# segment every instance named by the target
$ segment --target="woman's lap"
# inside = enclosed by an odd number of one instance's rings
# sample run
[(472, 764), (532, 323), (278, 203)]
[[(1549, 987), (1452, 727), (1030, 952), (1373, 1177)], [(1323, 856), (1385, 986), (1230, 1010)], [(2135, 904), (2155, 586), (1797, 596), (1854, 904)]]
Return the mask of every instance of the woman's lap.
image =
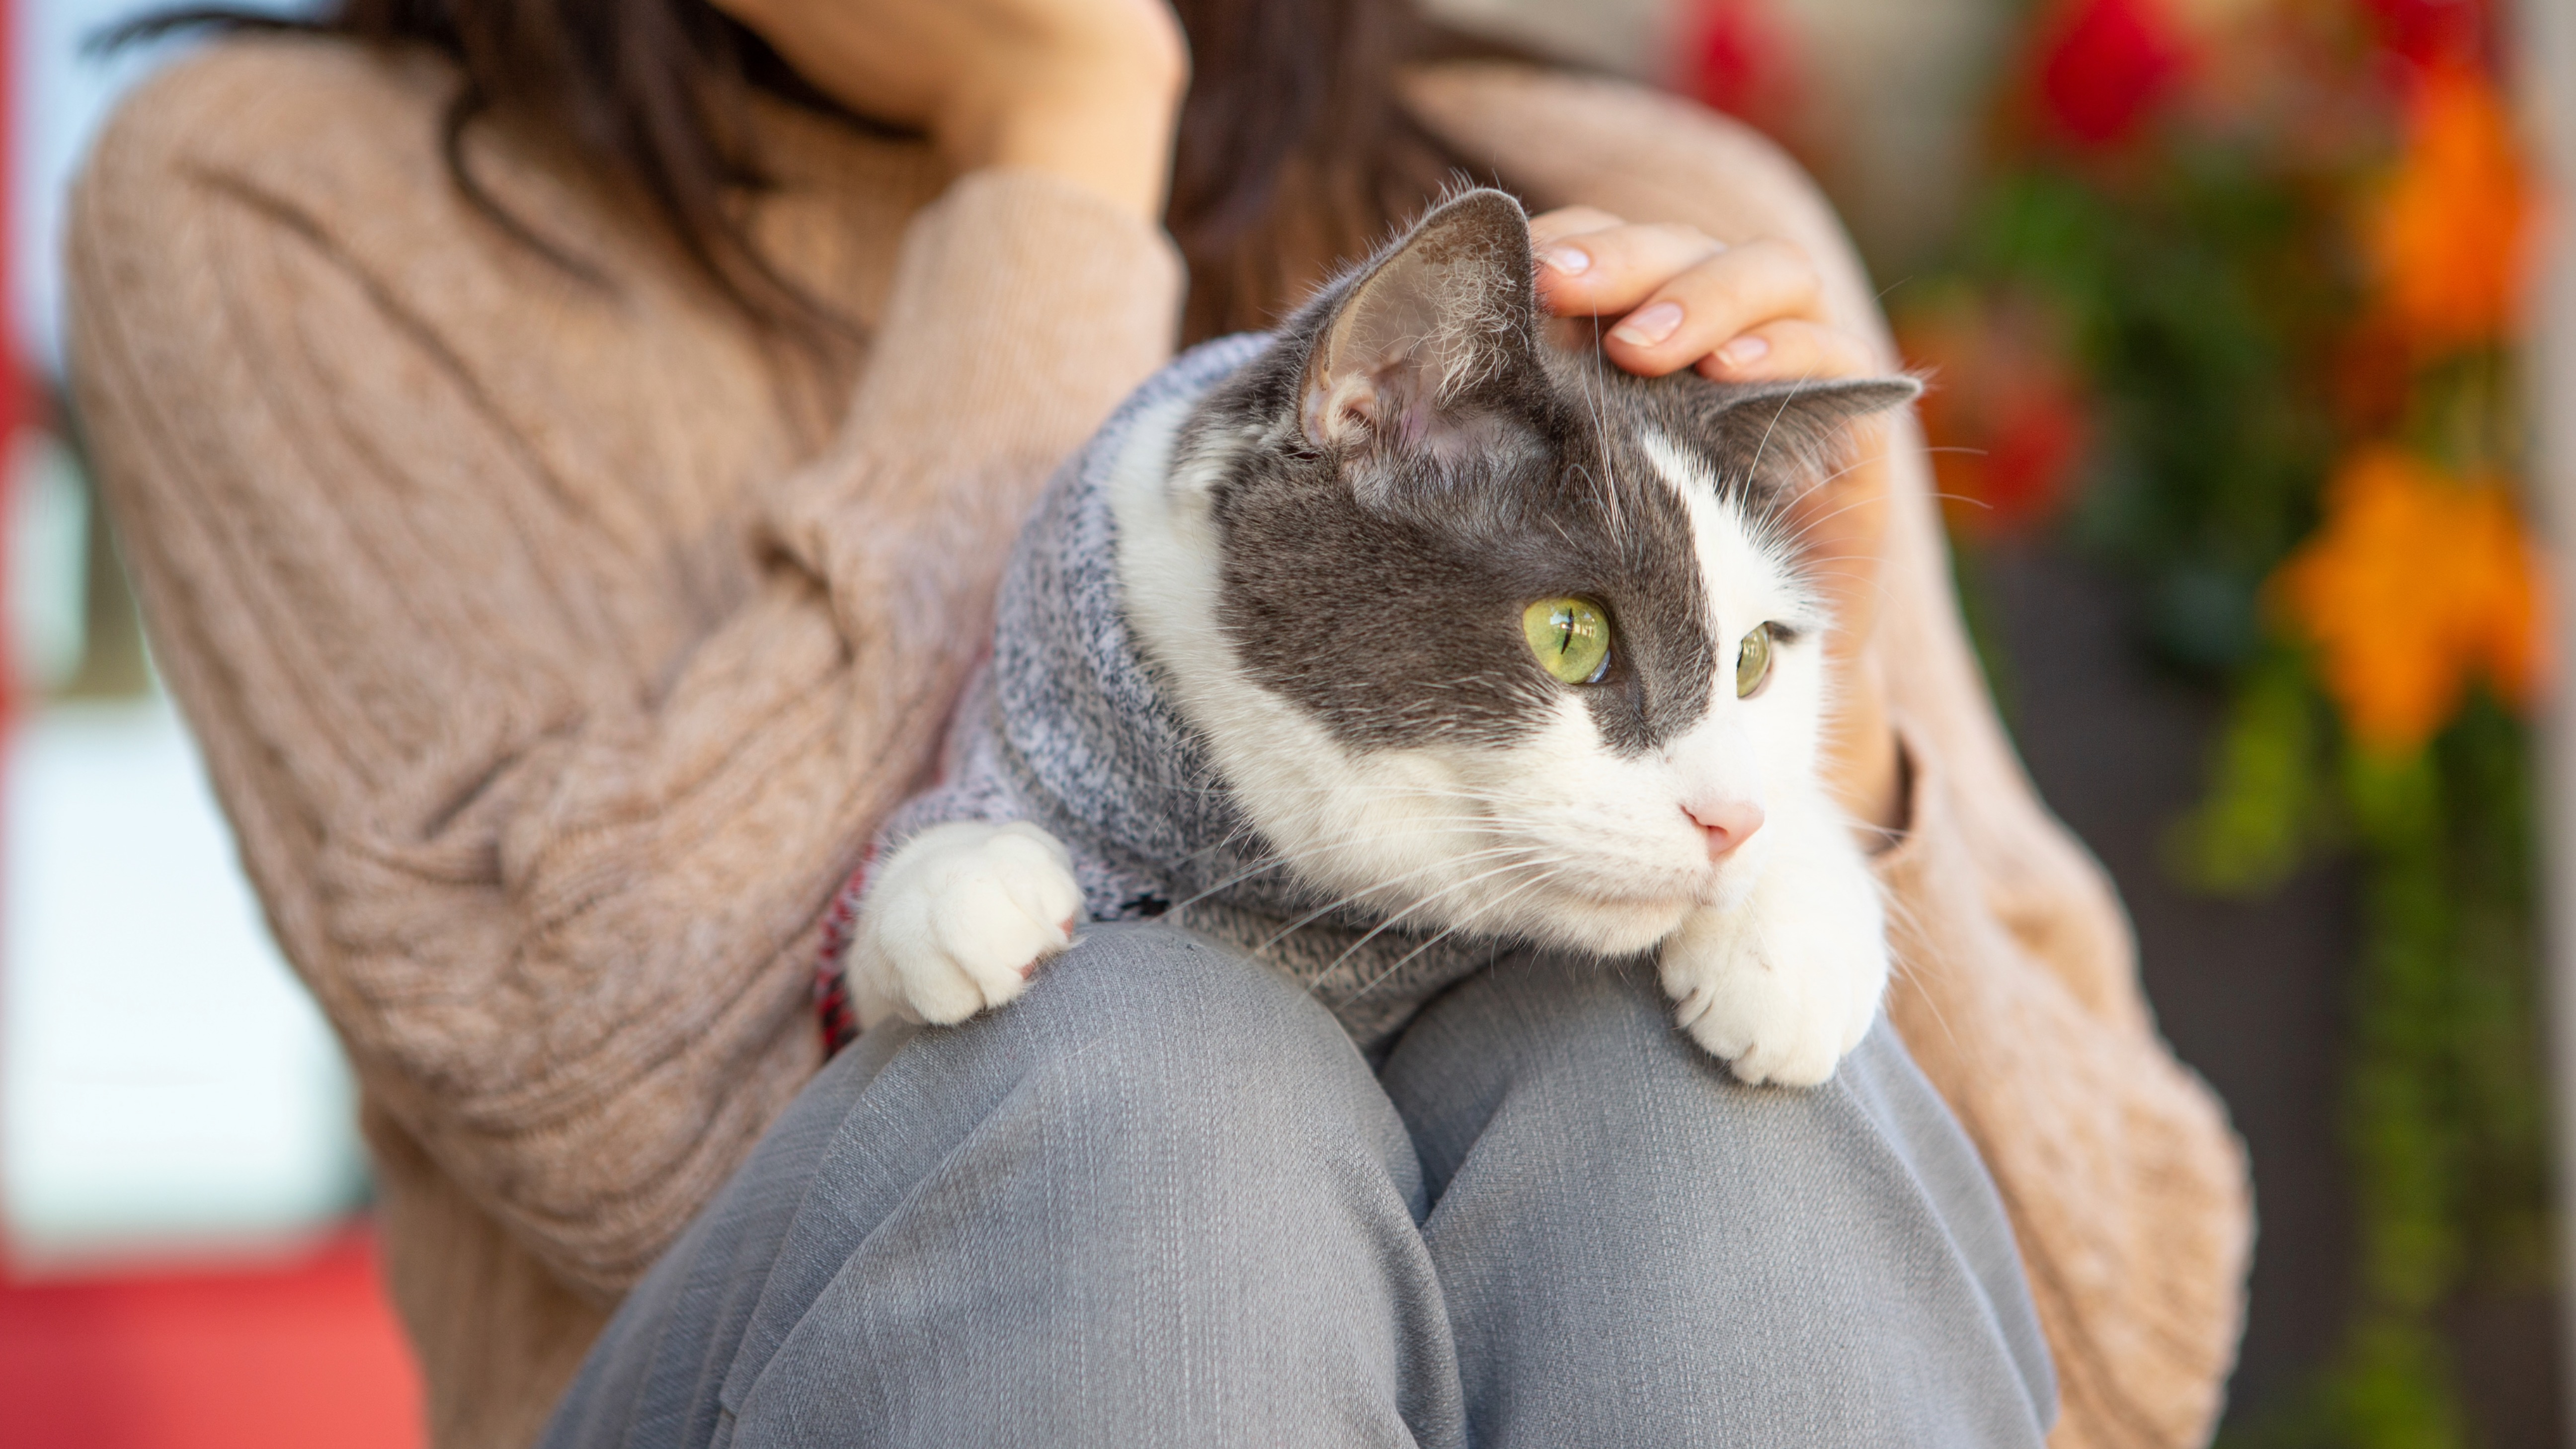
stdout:
[(1675, 1027), (1648, 970), (1541, 957), (1511, 962), (1461, 983), (1410, 1027), (1380, 1075), (1405, 1120), (1435, 1206), (1424, 1227), (1457, 1346), (1472, 1441), (1480, 1445), (2035, 1444), (2055, 1413), (2053, 1376), (2006, 1220), (1981, 1162), (1883, 1019), (1824, 1088), (1745, 1088)]
[(958, 1028), (871, 1032), (825, 1072), (770, 1132), (750, 1163), (619, 1311), (546, 1439), (563, 1446), (1039, 1443), (1149, 1445), (2034, 1443), (2049, 1407), (2046, 1362), (1999, 1209), (1964, 1140), (1883, 1026), (1830, 1086), (1808, 1094), (1740, 1089), (1669, 1027), (1649, 982), (1606, 969), (1532, 961), (1481, 974), (1431, 1005), (1375, 1077), (1328, 1014), (1276, 973), (1161, 927), (1104, 927), (1055, 964), (1018, 1004)]

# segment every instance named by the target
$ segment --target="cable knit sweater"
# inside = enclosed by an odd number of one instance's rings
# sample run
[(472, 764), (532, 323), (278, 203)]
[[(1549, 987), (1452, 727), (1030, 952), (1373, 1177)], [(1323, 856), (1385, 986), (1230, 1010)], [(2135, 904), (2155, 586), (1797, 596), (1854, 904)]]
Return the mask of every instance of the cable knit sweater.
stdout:
[[(773, 106), (757, 117), (782, 185), (754, 218), (779, 265), (857, 322), (861, 340), (828, 357), (765, 346), (622, 195), (531, 138), (479, 128), (471, 162), (503, 204), (606, 279), (582, 281), (510, 239), (461, 200), (438, 159), (444, 68), (313, 40), (226, 43), (144, 87), (105, 133), (74, 200), (69, 253), (75, 391), (163, 672), (195, 729), (278, 938), (338, 1030), (361, 1079), (390, 1286), (425, 1367), (434, 1442), (447, 1449), (527, 1443), (613, 1302), (724, 1179), (820, 1060), (807, 994), (819, 915), (873, 830), (931, 762), (1017, 523), (1055, 463), (1170, 355), (1183, 273), (1168, 239), (1079, 190), (1033, 173), (944, 174), (928, 150)], [(2064, 1386), (2057, 1445), (2191, 1445), (2208, 1434), (2235, 1346), (2251, 1224), (2243, 1159), (2216, 1102), (2158, 1040), (2135, 979), (2130, 936), (2101, 872), (2039, 805), (1993, 716), (1950, 598), (1919, 442), (1906, 442), (1879, 645), (1916, 766), (1911, 834), (1877, 864), (1898, 906), (1896, 1026), (1985, 1155), (2011, 1214)], [(1883, 339), (1868, 286), (1828, 210), (1777, 152), (1705, 112), (1624, 86), (1488, 64), (1417, 73), (1407, 99), (1421, 119), (1540, 206), (1579, 202), (1733, 237), (1790, 235), (1824, 260), (1838, 317)]]

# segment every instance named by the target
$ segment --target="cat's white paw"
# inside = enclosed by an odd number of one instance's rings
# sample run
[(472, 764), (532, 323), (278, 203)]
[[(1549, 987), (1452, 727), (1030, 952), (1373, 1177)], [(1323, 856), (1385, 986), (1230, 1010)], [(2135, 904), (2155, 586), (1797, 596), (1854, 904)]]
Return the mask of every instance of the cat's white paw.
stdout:
[(1662, 948), (1660, 971), (1665, 990), (1678, 1004), (1677, 1019), (1690, 1035), (1748, 1084), (1817, 1085), (1829, 1079), (1843, 1057), (1859, 1044), (1879, 1010), (1890, 968), (1879, 890), (1854, 849), (1848, 860), (1771, 861), (1749, 899), (1737, 909), (1696, 913)]
[(1066, 848), (1034, 824), (961, 822), (924, 829), (887, 860), (870, 884), (852, 940), (846, 967), (855, 1010), (865, 1023), (891, 1016), (935, 1024), (951, 1024), (1016, 998), (1039, 963), (1069, 947), (1084, 904)]

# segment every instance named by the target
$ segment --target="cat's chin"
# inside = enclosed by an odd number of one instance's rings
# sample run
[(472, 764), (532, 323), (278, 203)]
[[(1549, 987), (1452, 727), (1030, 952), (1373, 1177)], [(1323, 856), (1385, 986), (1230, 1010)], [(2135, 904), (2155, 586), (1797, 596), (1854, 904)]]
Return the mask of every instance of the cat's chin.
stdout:
[[(1726, 910), (1742, 901), (1759, 872), (1731, 871), (1691, 879), (1643, 866), (1626, 880), (1596, 873), (1584, 878), (1504, 887), (1504, 901), (1463, 901), (1448, 911), (1414, 897), (1353, 890), (1352, 899), (1373, 898), (1379, 909), (1402, 916), (1422, 911), (1421, 921), (1474, 936), (1524, 939), (1546, 947), (1608, 957), (1634, 956), (1657, 947), (1693, 916), (1713, 909)], [(1669, 890), (1638, 892), (1639, 878), (1668, 880)]]
[[(1616, 879), (1597, 874), (1560, 883), (1526, 908), (1523, 929), (1553, 946), (1607, 956), (1633, 955), (1657, 947), (1696, 913), (1733, 908), (1746, 898), (1761, 873), (1758, 861), (1747, 861), (1732, 869), (1684, 874), (1642, 865), (1626, 877)], [(1644, 881), (1657, 881), (1666, 888), (1642, 893), (1636, 888)]]
[(1702, 904), (1695, 900), (1591, 900), (1563, 894), (1530, 913), (1529, 933), (1549, 946), (1602, 956), (1630, 956), (1652, 949), (1676, 931)]

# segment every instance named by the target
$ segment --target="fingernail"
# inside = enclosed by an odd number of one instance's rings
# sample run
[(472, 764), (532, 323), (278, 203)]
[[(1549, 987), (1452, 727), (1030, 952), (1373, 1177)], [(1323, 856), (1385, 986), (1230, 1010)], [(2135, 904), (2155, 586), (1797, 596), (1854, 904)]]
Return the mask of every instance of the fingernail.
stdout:
[(1570, 245), (1557, 245), (1546, 248), (1541, 255), (1542, 263), (1554, 271), (1570, 276), (1585, 273), (1592, 264), (1592, 259), (1586, 250)]
[(1730, 369), (1740, 369), (1756, 363), (1770, 352), (1771, 347), (1767, 340), (1756, 336), (1740, 336), (1722, 347), (1717, 354), (1720, 363)]
[(1636, 346), (1653, 346), (1661, 343), (1674, 334), (1683, 320), (1683, 309), (1677, 302), (1660, 302), (1631, 314), (1610, 333), (1613, 338)]

